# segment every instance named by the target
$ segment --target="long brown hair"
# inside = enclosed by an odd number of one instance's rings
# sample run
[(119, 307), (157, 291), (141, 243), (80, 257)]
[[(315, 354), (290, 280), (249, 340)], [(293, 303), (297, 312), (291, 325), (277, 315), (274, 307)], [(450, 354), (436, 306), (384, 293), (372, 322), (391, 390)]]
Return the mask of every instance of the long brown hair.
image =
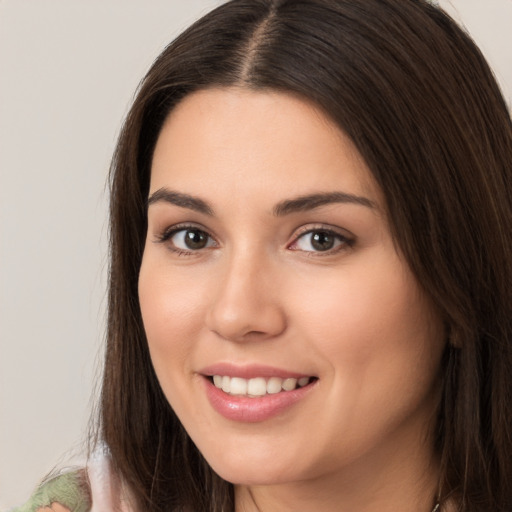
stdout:
[(443, 314), (449, 338), (443, 362), (444, 386), (439, 412), (437, 442), (441, 463), (440, 497), (454, 496), (462, 511), (512, 511), (512, 184), (512, 132), (510, 115), (486, 61), (470, 38), (442, 11), (423, 0), (231, 0), (198, 21), (165, 49), (145, 76), (124, 125), (112, 163), (111, 186), (111, 257), (107, 346), (102, 393), (100, 434), (110, 449), (115, 468), (130, 487), (141, 511), (180, 510), (223, 512), (233, 511), (233, 487), (214, 473), (189, 438), (162, 393), (151, 364), (139, 309), (137, 285), (146, 232), (146, 208), (152, 153), (163, 122), (171, 109), (187, 94), (206, 87), (233, 86), (291, 92), (316, 103), (351, 137), (384, 193), (393, 234), (416, 277)]

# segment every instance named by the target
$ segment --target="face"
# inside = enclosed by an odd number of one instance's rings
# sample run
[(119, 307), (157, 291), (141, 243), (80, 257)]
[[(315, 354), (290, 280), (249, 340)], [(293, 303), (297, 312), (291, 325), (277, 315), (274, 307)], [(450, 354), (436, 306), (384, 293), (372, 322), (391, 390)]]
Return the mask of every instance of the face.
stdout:
[(187, 97), (170, 113), (157, 142), (152, 163), (148, 215), (148, 230), (139, 282), (140, 303), (152, 361), (165, 395), (199, 450), (222, 477), (234, 483), (258, 485), (305, 481), (361, 471), (414, 457), (425, 441), (437, 404), (440, 359), (444, 344), (442, 322), (416, 282), (391, 236), (382, 195), (353, 144), (326, 116), (309, 103), (285, 93), (248, 91), (243, 89), (214, 89), (197, 92)]

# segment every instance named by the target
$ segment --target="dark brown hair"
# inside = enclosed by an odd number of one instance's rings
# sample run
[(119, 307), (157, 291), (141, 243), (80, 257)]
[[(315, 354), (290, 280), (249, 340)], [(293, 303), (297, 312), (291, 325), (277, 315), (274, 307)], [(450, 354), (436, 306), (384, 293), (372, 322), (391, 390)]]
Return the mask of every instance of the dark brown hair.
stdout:
[(233, 487), (213, 472), (189, 438), (162, 393), (151, 364), (138, 301), (137, 285), (146, 232), (146, 208), (152, 153), (163, 122), (172, 108), (185, 96), (200, 88), (233, 86), (289, 92), (308, 99), (324, 110), (355, 143), (385, 195), (392, 232), (418, 281), (430, 295), (445, 319), (449, 339), (443, 361), (444, 385), (437, 430), (437, 446), (441, 460), (441, 496), (453, 495), (463, 511), (512, 511), (512, 228), (511, 193), (512, 132), (510, 115), (487, 63), (473, 42), (444, 12), (422, 0), (231, 0), (195, 23), (164, 50), (143, 80), (123, 128), (113, 160), (111, 180), (111, 250), (108, 337), (102, 394), (100, 434), (110, 449), (115, 467), (131, 488), (141, 511), (180, 510), (226, 512), (233, 510)]

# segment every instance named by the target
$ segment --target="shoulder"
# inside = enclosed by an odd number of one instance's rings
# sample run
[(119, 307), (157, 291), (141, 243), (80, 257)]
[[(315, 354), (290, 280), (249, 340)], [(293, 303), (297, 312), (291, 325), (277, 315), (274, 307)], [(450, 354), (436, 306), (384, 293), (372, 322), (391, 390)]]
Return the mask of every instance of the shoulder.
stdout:
[(53, 510), (53, 512), (90, 512), (92, 503), (86, 470), (76, 470), (59, 475), (45, 482), (36, 490), (27, 503), (17, 508), (12, 509), (10, 512), (44, 512)]
[(133, 512), (138, 508), (134, 506), (135, 501), (127, 485), (125, 485), (114, 469), (109, 449), (100, 444), (87, 458), (86, 464), (79, 469), (65, 472), (44, 481), (34, 493), (26, 504), (10, 510), (9, 512), (79, 512), (106, 511)]

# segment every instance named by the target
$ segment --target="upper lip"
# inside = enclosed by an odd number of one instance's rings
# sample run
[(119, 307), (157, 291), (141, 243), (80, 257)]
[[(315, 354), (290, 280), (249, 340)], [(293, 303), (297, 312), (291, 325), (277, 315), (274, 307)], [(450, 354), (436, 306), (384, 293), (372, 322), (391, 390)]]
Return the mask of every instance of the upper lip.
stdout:
[(258, 377), (271, 378), (269, 377), (292, 378), (312, 377), (312, 375), (310, 374), (288, 370), (260, 364), (237, 365), (232, 363), (219, 362), (205, 367), (199, 370), (199, 373), (206, 376), (211, 376), (215, 375), (235, 377), (249, 379)]

